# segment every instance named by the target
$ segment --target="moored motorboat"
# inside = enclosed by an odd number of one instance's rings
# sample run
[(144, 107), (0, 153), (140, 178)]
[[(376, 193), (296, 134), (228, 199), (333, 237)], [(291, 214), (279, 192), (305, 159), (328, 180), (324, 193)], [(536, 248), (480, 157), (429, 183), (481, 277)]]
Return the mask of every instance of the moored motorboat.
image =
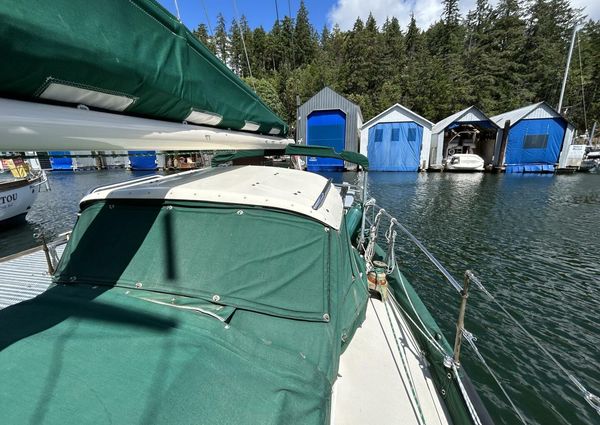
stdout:
[(484, 160), (480, 156), (473, 154), (455, 154), (450, 156), (447, 160), (445, 164), (445, 171), (461, 171), (465, 172), (474, 171), (484, 171)]
[(581, 171), (593, 172), (594, 173), (600, 171), (600, 151), (591, 151), (586, 154), (584, 158), (581, 162), (579, 169)]

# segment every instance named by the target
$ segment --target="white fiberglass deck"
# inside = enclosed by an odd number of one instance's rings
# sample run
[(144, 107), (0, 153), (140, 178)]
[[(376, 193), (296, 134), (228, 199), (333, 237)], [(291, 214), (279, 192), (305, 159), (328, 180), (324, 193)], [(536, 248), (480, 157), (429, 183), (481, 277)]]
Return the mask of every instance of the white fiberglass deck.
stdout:
[(417, 425), (450, 424), (450, 419), (440, 396), (436, 391), (428, 369), (428, 365), (403, 317), (393, 304), (371, 299), (369, 303), (365, 321), (357, 331), (349, 346), (341, 358), (339, 371), (332, 398), (332, 424), (338, 425), (389, 424)]
[(337, 230), (340, 228), (343, 215), (343, 204), (340, 196), (326, 178), (316, 174), (292, 169), (257, 166), (231, 166), (189, 171), (167, 176), (154, 176), (102, 187), (96, 189), (82, 199), (81, 203), (102, 199), (157, 199), (212, 202), (266, 207), (289, 211), (311, 217)]

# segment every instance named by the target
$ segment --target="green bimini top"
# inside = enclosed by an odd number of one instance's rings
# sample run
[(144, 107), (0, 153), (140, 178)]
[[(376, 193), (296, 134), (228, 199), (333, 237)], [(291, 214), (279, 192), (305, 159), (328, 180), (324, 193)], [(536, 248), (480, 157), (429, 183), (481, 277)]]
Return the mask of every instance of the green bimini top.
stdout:
[(218, 59), (181, 23), (154, 0), (105, 0), (99, 1), (77, 0), (54, 0), (38, 2), (0, 2), (0, 55), (5, 66), (0, 67), (0, 96), (36, 101), (86, 105), (90, 107), (142, 117), (212, 126), (220, 128), (283, 136), (287, 135), (287, 125), (266, 106), (256, 94)]
[(358, 254), (352, 247), (344, 219), (339, 232), (309, 217), (258, 207), (158, 200), (139, 201), (108, 199), (85, 204), (55, 275), (56, 285), (38, 297), (0, 311), (0, 423), (79, 424), (83, 423), (226, 424), (323, 424), (329, 422), (331, 389), (337, 374), (340, 355), (364, 319), (368, 295), (365, 269), (359, 270)]
[(260, 149), (218, 153), (212, 158), (211, 165), (215, 166), (238, 159), (247, 158), (252, 158), (268, 156), (295, 155), (301, 156), (335, 158), (359, 165), (365, 170), (368, 170), (369, 164), (367, 157), (357, 152), (347, 151), (336, 152), (332, 147), (320, 146), (311, 146), (296, 144), (288, 144), (284, 149), (274, 150), (272, 149), (268, 150)]

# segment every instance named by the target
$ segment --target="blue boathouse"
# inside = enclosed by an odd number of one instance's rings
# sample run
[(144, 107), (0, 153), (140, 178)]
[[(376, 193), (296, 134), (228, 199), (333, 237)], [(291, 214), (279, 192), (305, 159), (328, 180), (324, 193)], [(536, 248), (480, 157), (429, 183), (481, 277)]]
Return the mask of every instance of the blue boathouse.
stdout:
[[(340, 95), (328, 87), (325, 87), (298, 108), (298, 125), (297, 132), (298, 142), (306, 145), (327, 146), (334, 148), (338, 152), (345, 150), (357, 152), (359, 144), (359, 130), (362, 124), (362, 115), (359, 106)], [(350, 169), (356, 168), (353, 164), (345, 164), (339, 159), (307, 157), (307, 170), (312, 171), (340, 171), (345, 168)]]
[[(494, 166), (499, 167), (504, 166), (507, 173), (541, 172), (554, 172), (571, 143), (573, 138), (574, 128), (571, 124), (546, 102), (541, 102), (530, 105), (492, 117), (490, 118), (500, 129), (497, 136), (494, 159)], [(508, 133), (503, 144), (504, 130), (508, 128)]]
[(416, 171), (428, 168), (431, 137), (431, 131), (433, 123), (405, 107), (399, 104), (395, 104), (367, 122), (362, 126), (360, 152), (369, 158), (369, 170), (374, 171)]

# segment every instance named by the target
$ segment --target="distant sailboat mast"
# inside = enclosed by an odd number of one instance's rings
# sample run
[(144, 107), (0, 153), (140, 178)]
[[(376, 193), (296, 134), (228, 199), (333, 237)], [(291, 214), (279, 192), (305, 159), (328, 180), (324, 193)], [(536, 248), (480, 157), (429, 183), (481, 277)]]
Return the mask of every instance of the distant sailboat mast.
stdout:
[(567, 60), (566, 66), (564, 74), (563, 79), (559, 101), (557, 108), (557, 112), (562, 113), (562, 107), (564, 96), (570, 65), (573, 51), (577, 32), (579, 26), (575, 25), (572, 36), (569, 50)]

